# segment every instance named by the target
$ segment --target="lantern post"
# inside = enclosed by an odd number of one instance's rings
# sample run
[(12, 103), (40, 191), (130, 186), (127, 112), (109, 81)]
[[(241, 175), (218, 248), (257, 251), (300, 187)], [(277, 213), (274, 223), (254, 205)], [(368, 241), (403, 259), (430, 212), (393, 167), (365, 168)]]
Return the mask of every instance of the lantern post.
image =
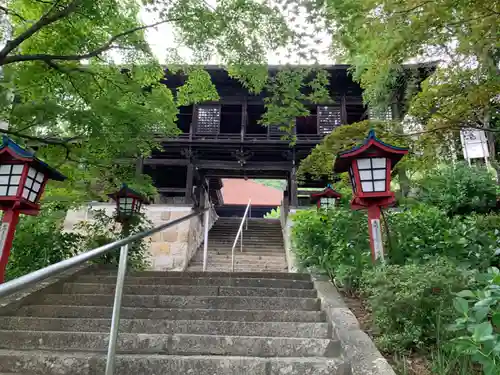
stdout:
[(312, 204), (316, 204), (318, 210), (323, 209), (327, 210), (332, 209), (337, 205), (339, 200), (343, 196), (339, 192), (335, 191), (329, 183), (326, 188), (320, 192), (311, 194), (310, 199)]
[(130, 234), (130, 222), (132, 218), (140, 212), (142, 205), (149, 203), (147, 199), (141, 194), (131, 189), (124, 183), (119, 190), (113, 193), (108, 195), (111, 198), (116, 202), (116, 211), (117, 213), (116, 220), (122, 224), (123, 235), (126, 237)]
[(374, 130), (371, 130), (362, 145), (353, 148), (342, 152), (337, 155), (334, 166), (334, 173), (348, 172), (353, 190), (353, 198), (350, 204), (353, 210), (368, 209), (368, 226), (370, 238), (370, 244), (373, 261), (384, 260), (384, 254), (380, 221), (381, 209), (392, 205), (395, 201), (394, 193), (390, 191), (391, 172), (395, 165), (408, 153), (408, 149), (387, 144), (376, 137)]
[(40, 210), (40, 199), (43, 194), (48, 179), (63, 181), (66, 177), (39, 159), (31, 152), (18, 145), (9, 138), (4, 135), (0, 149), (0, 209), (4, 212), (0, 229), (0, 283), (4, 283), (5, 272), (13, 243), (16, 227), (19, 221), (19, 215), (23, 214), (37, 216)]

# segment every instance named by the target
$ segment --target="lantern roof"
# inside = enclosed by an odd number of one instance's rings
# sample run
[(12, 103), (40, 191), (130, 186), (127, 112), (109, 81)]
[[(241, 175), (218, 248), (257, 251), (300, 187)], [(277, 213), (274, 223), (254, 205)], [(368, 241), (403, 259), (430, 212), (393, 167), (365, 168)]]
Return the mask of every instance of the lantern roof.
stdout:
[(29, 151), (23, 148), (8, 137), (4, 135), (2, 138), (2, 143), (0, 146), (0, 157), (5, 155), (10, 156), (9, 160), (18, 160), (24, 162), (30, 163), (36, 169), (42, 172), (50, 179), (58, 181), (62, 181), (66, 179), (66, 177), (55, 169), (51, 167), (46, 163), (35, 156), (34, 152)]
[(150, 203), (149, 202), (147, 198), (145, 196), (138, 192), (128, 187), (127, 184), (122, 184), (122, 187), (117, 191), (108, 195), (108, 197), (113, 198), (111, 199), (117, 200), (121, 197), (134, 198), (139, 200), (146, 204)]
[(367, 137), (362, 144), (354, 147), (348, 150), (343, 151), (338, 154), (334, 164), (334, 172), (340, 173), (348, 171), (351, 164), (352, 159), (356, 159), (366, 157), (385, 157), (390, 159), (392, 163), (390, 167), (393, 167), (400, 161), (402, 157), (408, 153), (408, 148), (405, 148), (391, 145), (377, 138), (373, 129), (371, 129)]
[(326, 188), (320, 192), (311, 194), (310, 199), (311, 199), (311, 203), (316, 203), (322, 198), (340, 198), (343, 196), (339, 192), (335, 191), (331, 185), (332, 184), (328, 184)]

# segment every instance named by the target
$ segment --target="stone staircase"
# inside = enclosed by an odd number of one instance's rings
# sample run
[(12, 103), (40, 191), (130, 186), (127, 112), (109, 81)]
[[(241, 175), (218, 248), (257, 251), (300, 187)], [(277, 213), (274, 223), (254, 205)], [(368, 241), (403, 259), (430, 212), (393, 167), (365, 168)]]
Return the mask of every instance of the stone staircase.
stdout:
[[(327, 322), (309, 274), (266, 273), (132, 272), (126, 276), (115, 375), (242, 375), (350, 375), (352, 369), (343, 356), (340, 340), (332, 334), (332, 326)], [(9, 316), (0, 316), (0, 374), (45, 375), (103, 375), (104, 371), (116, 272), (111, 270), (91, 269), (72, 277), (30, 297), (29, 301)]]
[[(235, 271), (260, 272), (288, 272), (280, 220), (250, 218), (248, 224), (248, 228), (243, 231), (243, 252), (240, 252), (240, 242), (235, 249)], [(219, 218), (212, 228), (209, 233), (207, 271), (218, 271), (227, 272), (231, 270), (231, 249), (241, 222), (241, 218)], [(188, 271), (202, 271), (203, 263), (203, 244), (192, 259), (188, 267)]]

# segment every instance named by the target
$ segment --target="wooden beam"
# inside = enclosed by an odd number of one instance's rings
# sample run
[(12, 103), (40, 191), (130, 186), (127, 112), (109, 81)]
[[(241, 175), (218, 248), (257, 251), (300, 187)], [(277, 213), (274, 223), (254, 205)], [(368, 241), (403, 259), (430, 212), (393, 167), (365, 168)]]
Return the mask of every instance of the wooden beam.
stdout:
[(278, 161), (252, 162), (248, 162), (243, 165), (235, 161), (206, 160), (199, 160), (196, 164), (197, 167), (201, 169), (210, 169), (233, 170), (275, 170), (279, 171), (284, 170), (290, 170), (292, 166), (290, 161)]
[(186, 181), (185, 198), (185, 204), (189, 204), (193, 203), (192, 197), (193, 189), (193, 180), (194, 168), (192, 163), (189, 163), (187, 167)]
[(347, 124), (347, 111), (346, 96), (344, 92), (341, 97), (341, 123), (343, 124)]
[(159, 159), (149, 158), (144, 160), (143, 164), (146, 165), (156, 165), (175, 166), (186, 166), (189, 164), (189, 160), (185, 159)]
[(157, 190), (158, 192), (163, 193), (184, 193), (186, 189), (184, 188), (166, 187), (158, 187)]

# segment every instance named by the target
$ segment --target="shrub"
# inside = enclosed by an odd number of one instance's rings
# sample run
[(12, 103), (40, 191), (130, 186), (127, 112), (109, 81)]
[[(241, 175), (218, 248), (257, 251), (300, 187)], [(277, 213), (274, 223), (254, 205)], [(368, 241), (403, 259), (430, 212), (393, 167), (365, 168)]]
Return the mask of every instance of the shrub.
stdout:
[(449, 215), (462, 214), (467, 214), (473, 212), (477, 212), (481, 213), (488, 212), (496, 206), (496, 184), (492, 174), (487, 169), (476, 166), (472, 169), (466, 163), (461, 163), (454, 165), (445, 165), (428, 172), (420, 182), (419, 186), (420, 190), (419, 196), (421, 201), (435, 206), (443, 210)]
[[(93, 221), (89, 222), (81, 222), (77, 224), (75, 229), (83, 233), (84, 238), (83, 245), (86, 251), (128, 236), (122, 230), (122, 226), (116, 222), (114, 217), (106, 215), (105, 210), (92, 210)], [(149, 244), (148, 240), (135, 241), (129, 248), (128, 255), (128, 267), (139, 270), (147, 268), (149, 264), (148, 256)], [(134, 216), (131, 220), (128, 235), (133, 235), (152, 228), (152, 223), (142, 214)], [(101, 264), (105, 264), (118, 265), (120, 250), (119, 248), (105, 254), (95, 262)]]
[(357, 286), (363, 270), (371, 262), (370, 255), (366, 215), (362, 212), (339, 208), (334, 210), (318, 212), (316, 210), (300, 211), (293, 216), (292, 242), (294, 251), (303, 267), (308, 268), (315, 268), (328, 274), (332, 280), (349, 291)]
[(468, 285), (468, 275), (451, 261), (444, 257), (440, 257), (421, 264), (411, 263), (403, 265), (388, 265), (366, 270), (363, 274), (362, 293), (367, 297), (377, 335), (375, 339), (380, 349), (386, 351), (404, 351), (405, 349), (426, 348), (430, 345), (435, 345), (438, 339), (444, 330), (440, 330), (439, 319), (449, 319), (453, 314), (452, 302), (454, 294)]
[(269, 212), (265, 214), (264, 218), (269, 219), (279, 219), (281, 216), (280, 207), (275, 208), (277, 209), (273, 209)]
[(417, 205), (398, 213), (387, 213), (390, 232), (389, 239), (391, 246), (387, 246), (390, 262), (394, 264), (403, 264), (409, 260), (421, 262), (437, 255), (452, 257), (459, 262), (475, 267), (486, 269), (491, 263), (495, 250), (498, 246), (498, 237), (492, 227), (495, 221), (490, 217), (490, 221), (479, 215), (475, 215), (463, 217), (450, 217), (437, 208), (426, 205)]
[(71, 257), (75, 255), (79, 250), (82, 238), (76, 234), (63, 232), (63, 222), (66, 214), (66, 210), (60, 211), (55, 205), (49, 204), (45, 204), (40, 212), (39, 216), (28, 216), (22, 215), (18, 224), (9, 260), (6, 271), (6, 279), (8, 280), (19, 277)]
[(449, 327), (450, 330), (459, 334), (460, 336), (451, 341), (454, 350), (463, 355), (469, 356), (475, 362), (481, 364), (485, 375), (497, 375), (500, 368), (500, 272), (498, 268), (493, 267), (488, 270), (488, 275), (482, 275), (480, 281), (486, 276), (486, 286), (478, 290), (464, 290), (458, 293), (453, 302), (456, 312), (456, 316), (455, 323)]

